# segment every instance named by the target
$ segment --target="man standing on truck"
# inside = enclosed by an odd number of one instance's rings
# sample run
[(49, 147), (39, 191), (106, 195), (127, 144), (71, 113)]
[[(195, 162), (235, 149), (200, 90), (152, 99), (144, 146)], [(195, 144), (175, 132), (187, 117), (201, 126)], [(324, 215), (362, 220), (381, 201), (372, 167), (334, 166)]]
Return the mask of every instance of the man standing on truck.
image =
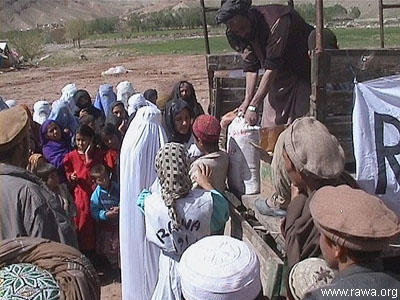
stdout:
[[(310, 79), (310, 60), (307, 53), (308, 49), (307, 43), (309, 34), (314, 28), (305, 22), (298, 13), (289, 6), (279, 5), (270, 5), (251, 7), (251, 0), (221, 0), (221, 7), (218, 11), (216, 17), (217, 23), (223, 23), (227, 25), (226, 35), (232, 48), (242, 54), (246, 76), (246, 91), (244, 100), (239, 109), (245, 116), (250, 125), (257, 123), (257, 110), (263, 100), (264, 105), (261, 125), (265, 127), (291, 123), (295, 118), (306, 115), (309, 109), (309, 97), (311, 92)], [(257, 90), (256, 88), (259, 69), (266, 69)]]

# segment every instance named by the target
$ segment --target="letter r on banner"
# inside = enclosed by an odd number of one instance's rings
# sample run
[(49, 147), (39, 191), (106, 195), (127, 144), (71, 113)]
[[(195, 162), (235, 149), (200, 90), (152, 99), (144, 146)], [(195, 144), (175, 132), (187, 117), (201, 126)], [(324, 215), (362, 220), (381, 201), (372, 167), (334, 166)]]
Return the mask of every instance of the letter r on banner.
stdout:
[(387, 185), (387, 173), (385, 159), (387, 159), (390, 166), (394, 173), (396, 180), (400, 185), (400, 165), (395, 156), (396, 155), (400, 154), (400, 139), (397, 144), (393, 146), (384, 146), (384, 127), (385, 123), (393, 125), (397, 129), (400, 135), (400, 121), (392, 116), (385, 114), (380, 114), (376, 112), (374, 113), (375, 135), (376, 153), (377, 157), (378, 173), (378, 179), (375, 194), (381, 195), (386, 193)]

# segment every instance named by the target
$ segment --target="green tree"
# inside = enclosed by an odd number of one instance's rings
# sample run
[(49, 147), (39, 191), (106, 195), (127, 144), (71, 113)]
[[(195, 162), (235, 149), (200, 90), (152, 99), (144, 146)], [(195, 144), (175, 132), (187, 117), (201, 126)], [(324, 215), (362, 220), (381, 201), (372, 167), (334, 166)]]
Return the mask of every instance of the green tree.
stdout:
[[(324, 17), (325, 21), (330, 21), (347, 18), (349, 16), (348, 12), (346, 8), (339, 4), (335, 4), (334, 6), (330, 6), (324, 7)], [(315, 21), (315, 5), (310, 3), (306, 4), (304, 4), (296, 5), (295, 8), (298, 13), (304, 18), (306, 22), (310, 23), (314, 23)]]
[(141, 19), (138, 13), (133, 13), (129, 16), (127, 24), (131, 31), (140, 31), (141, 25)]
[(346, 8), (339, 4), (335, 4), (334, 6), (329, 6), (325, 8), (324, 9), (324, 15), (326, 20), (329, 21), (341, 19), (346, 18), (348, 13)]
[(360, 9), (357, 7), (352, 7), (349, 12), (349, 17), (354, 18), (352, 19), (356, 19), (360, 17), (361, 13)]
[(112, 18), (98, 18), (94, 20), (91, 21), (88, 25), (88, 31), (90, 34), (95, 33), (101, 34), (106, 33), (111, 33), (116, 31), (119, 23), (119, 21), (118, 17), (114, 17)]
[(314, 23), (315, 21), (315, 5), (310, 3), (306, 3), (308, 4), (303, 4), (297, 5), (295, 6), (295, 10), (303, 17), (306, 22), (310, 23)]
[(82, 40), (83, 40), (87, 37), (88, 33), (88, 26), (86, 22), (82, 19), (73, 19), (75, 20), (68, 21), (65, 27), (66, 29), (66, 37), (68, 40), (72, 40), (75, 48), (77, 44), (79, 49), (81, 46), (80, 44)]
[(41, 32), (37, 30), (32, 30), (30, 31), (14, 31), (9, 33), (8, 38), (11, 44), (16, 50), (18, 54), (28, 61), (32, 61), (35, 58), (43, 53), (44, 42), (44, 38)]

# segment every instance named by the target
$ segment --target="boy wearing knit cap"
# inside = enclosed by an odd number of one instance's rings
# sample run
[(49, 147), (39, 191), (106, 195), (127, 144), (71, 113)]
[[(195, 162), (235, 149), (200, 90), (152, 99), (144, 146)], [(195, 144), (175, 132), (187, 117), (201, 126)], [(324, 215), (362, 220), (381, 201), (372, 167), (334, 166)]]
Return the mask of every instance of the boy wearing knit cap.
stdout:
[(208, 236), (191, 245), (183, 254), (178, 267), (179, 274), (181, 278), (182, 293), (185, 300), (260, 300), (264, 299), (262, 289), (260, 275), (260, 264), (254, 249), (244, 242), (228, 236)]
[(292, 199), (287, 209), (287, 215), (284, 227), (284, 231), (287, 253), (289, 267), (306, 258), (319, 256), (321, 253), (319, 245), (319, 234), (314, 225), (309, 209), (309, 203), (314, 192), (320, 188), (327, 185), (354, 184), (355, 186), (355, 181), (348, 175), (349, 178), (343, 178), (344, 166), (344, 152), (338, 141), (328, 130), (322, 123), (311, 117), (305, 117), (296, 120), (284, 131), (284, 146), (283, 155), (285, 167), (291, 182), (291, 195)]
[[(384, 273), (379, 257), (382, 250), (386, 248), (391, 240), (400, 233), (400, 222), (395, 213), (386, 207), (380, 199), (365, 192), (342, 185), (337, 187), (323, 187), (315, 193), (310, 203), (310, 210), (315, 223), (321, 234), (320, 243), (322, 253), (329, 266), (340, 271), (330, 285), (314, 291), (307, 295), (305, 299), (390, 299), (397, 299), (400, 291), (400, 282), (388, 274)], [(338, 291), (347, 292), (346, 297), (339, 297), (332, 293)]]
[(220, 123), (218, 121), (215, 117), (208, 115), (201, 115), (194, 121), (192, 129), (196, 144), (200, 151), (206, 155), (199, 158), (192, 163), (190, 171), (190, 175), (195, 188), (197, 184), (195, 181), (195, 176), (199, 170), (199, 165), (205, 165), (210, 169), (211, 173), (210, 177), (212, 186), (219, 192), (224, 192), (226, 189), (226, 181), (229, 163), (229, 158), (227, 153), (219, 149), (218, 143), (220, 135), (221, 129)]

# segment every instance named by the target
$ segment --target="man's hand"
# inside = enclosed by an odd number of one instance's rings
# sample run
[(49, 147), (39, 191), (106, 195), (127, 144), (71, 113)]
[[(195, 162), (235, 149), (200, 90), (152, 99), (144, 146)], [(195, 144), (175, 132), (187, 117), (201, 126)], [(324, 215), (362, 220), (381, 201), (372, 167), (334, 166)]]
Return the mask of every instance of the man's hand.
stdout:
[(198, 185), (204, 189), (209, 191), (214, 189), (214, 188), (211, 183), (211, 176), (212, 172), (210, 168), (207, 166), (203, 164), (200, 164), (197, 171), (195, 174), (194, 178)]
[(222, 128), (227, 128), (231, 122), (235, 119), (238, 114), (239, 108), (236, 108), (236, 109), (225, 114), (221, 119), (220, 124)]
[(91, 151), (93, 147), (92, 141), (91, 141), (85, 151), (85, 157), (86, 163), (92, 162), (91, 161)]
[(239, 106), (238, 110), (239, 114), (240, 112), (244, 115), (246, 113), (247, 109), (250, 104), (251, 103), (249, 103), (245, 101), (244, 100), (240, 106)]
[(118, 128), (119, 131), (123, 134), (126, 132), (127, 128), (127, 120), (123, 120)]
[(256, 125), (256, 124), (258, 120), (258, 116), (257, 112), (252, 112), (248, 110), (247, 110), (245, 114), (245, 118), (247, 122), (250, 126), (252, 126)]
[(77, 180), (77, 173), (74, 171), (70, 176), (70, 180), (73, 182)]

